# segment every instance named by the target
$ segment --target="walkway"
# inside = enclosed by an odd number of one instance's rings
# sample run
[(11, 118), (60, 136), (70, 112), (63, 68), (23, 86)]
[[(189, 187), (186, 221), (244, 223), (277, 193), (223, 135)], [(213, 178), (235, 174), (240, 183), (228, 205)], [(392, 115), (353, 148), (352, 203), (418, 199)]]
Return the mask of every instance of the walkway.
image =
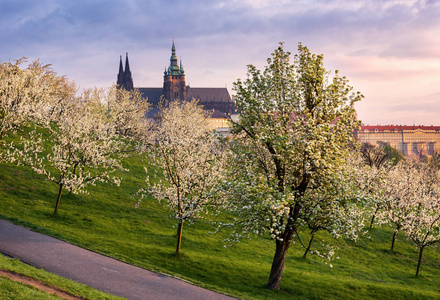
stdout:
[(145, 270), (81, 248), (42, 234), (34, 232), (26, 228), (12, 224), (0, 219), (0, 252), (18, 259), (26, 263), (58, 275), (115, 295), (131, 299), (164, 299), (169, 300), (176, 299), (214, 299), (224, 300), (233, 298), (204, 289), (174, 278)]

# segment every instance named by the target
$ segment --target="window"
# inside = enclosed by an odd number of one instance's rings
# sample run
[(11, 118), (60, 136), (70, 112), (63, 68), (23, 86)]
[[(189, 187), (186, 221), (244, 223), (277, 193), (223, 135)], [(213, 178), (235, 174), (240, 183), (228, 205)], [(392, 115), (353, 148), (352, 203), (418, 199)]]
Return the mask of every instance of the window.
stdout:
[(418, 154), (419, 152), (419, 150), (418, 143), (412, 143), (412, 154)]
[(405, 155), (407, 156), (408, 154), (408, 143), (399, 143), (399, 146), (398, 147), (401, 152)]
[(434, 142), (428, 142), (427, 145), (427, 155), (432, 155), (434, 154), (435, 144)]

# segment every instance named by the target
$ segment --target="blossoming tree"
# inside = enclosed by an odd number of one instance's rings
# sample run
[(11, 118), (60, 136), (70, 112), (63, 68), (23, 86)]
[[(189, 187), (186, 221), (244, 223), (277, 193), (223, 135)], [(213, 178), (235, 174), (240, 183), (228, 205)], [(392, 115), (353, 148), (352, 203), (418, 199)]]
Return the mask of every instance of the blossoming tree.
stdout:
[(336, 189), (330, 197), (320, 197), (319, 209), (309, 196), (312, 190), (326, 192), (333, 180), (347, 180), (347, 176), (341, 167), (346, 163), (346, 157), (354, 141), (353, 132), (358, 125), (353, 107), (354, 103), (362, 98), (361, 93), (353, 93), (347, 79), (336, 72), (332, 78), (323, 65), (323, 56), (311, 54), (307, 48), (299, 44), (293, 63), (290, 62), (290, 53), (284, 51), (282, 43), (268, 60), (268, 64), (262, 72), (254, 66), (248, 66), (248, 79), (236, 81), (234, 88), (237, 93), (235, 100), (240, 119), (233, 124), (234, 138), (232, 144), (234, 154), (229, 163), (230, 168), (225, 186), (228, 197), (227, 206), (237, 214), (235, 236), (244, 236), (268, 232), (275, 241), (276, 247), (268, 284), (268, 289), (279, 289), (287, 252), (301, 221), (316, 215), (322, 215), (321, 211), (342, 209), (345, 199)]
[(0, 141), (4, 137), (13, 132), (22, 124), (27, 121), (42, 122), (46, 121), (51, 108), (60, 100), (71, 96), (75, 93), (76, 89), (73, 82), (69, 82), (67, 78), (58, 75), (51, 69), (50, 65), (42, 65), (38, 60), (33, 62), (26, 68), (20, 68), (27, 59), (21, 58), (14, 63), (8, 62), (0, 63)]
[(144, 195), (150, 194), (159, 200), (164, 200), (173, 210), (174, 214), (178, 221), (176, 254), (180, 252), (183, 225), (185, 220), (194, 220), (208, 205), (213, 204), (216, 186), (222, 175), (222, 144), (206, 123), (209, 113), (197, 104), (196, 99), (188, 102), (172, 101), (168, 107), (162, 109), (159, 115), (154, 134), (155, 145), (152, 149), (152, 162), (164, 176), (156, 176), (157, 181), (150, 180), (147, 175), (147, 187), (139, 191)]
[(97, 89), (84, 91), (80, 97), (65, 98), (60, 101), (52, 108), (50, 117), (51, 123), (45, 127), (49, 132), (47, 140), (36, 131), (30, 132), (30, 139), (23, 139), (19, 147), (12, 146), (8, 154), (9, 161), (16, 161), (20, 164), (28, 165), (36, 172), (45, 176), (51, 181), (57, 184), (59, 188), (54, 213), (57, 213), (63, 189), (67, 189), (74, 193), (86, 192), (86, 187), (99, 181), (119, 184), (121, 179), (113, 175), (115, 170), (124, 169), (120, 160), (126, 155), (129, 144), (118, 134), (119, 123), (108, 117), (109, 111), (108, 106), (109, 98), (115, 93)]
[[(317, 250), (311, 250), (312, 243), (317, 232), (322, 231), (327, 231), (336, 239), (341, 237), (356, 240), (360, 231), (364, 228), (365, 212), (365, 206), (363, 202), (367, 198), (357, 184), (358, 174), (357, 170), (352, 168), (352, 165), (345, 164), (340, 166), (338, 171), (335, 172), (333, 177), (329, 176), (327, 185), (308, 190), (304, 193), (302, 201), (307, 204), (303, 206), (298, 222), (298, 231), (296, 234), (300, 243), (305, 249), (303, 256), (304, 260), (309, 252), (332, 260), (333, 247), (329, 245), (324, 245), (331, 250), (327, 254)], [(300, 232), (307, 232), (311, 235), (306, 246), (300, 237)], [(344, 174), (342, 177), (338, 174)]]
[(398, 150), (395, 149), (388, 145), (382, 144), (376, 146), (368, 143), (363, 145), (360, 150), (362, 160), (366, 167), (359, 166), (360, 172), (358, 181), (370, 201), (370, 205), (372, 208), (372, 212), (370, 224), (370, 228), (372, 228), (375, 221), (376, 217), (381, 215), (381, 211), (386, 208), (387, 197), (384, 196), (384, 181), (388, 174), (389, 169), (403, 159), (403, 157)]
[(419, 275), (423, 252), (426, 247), (440, 243), (440, 190), (439, 173), (438, 169), (426, 163), (408, 160), (400, 162), (390, 173), (390, 176), (386, 186), (387, 208), (384, 212), (388, 218), (391, 225), (394, 225), (395, 231), (393, 236), (392, 247), (393, 248), (397, 233), (401, 230), (414, 242), (419, 249), (419, 255), (416, 276)]
[(150, 124), (146, 120), (146, 115), (150, 107), (148, 99), (143, 98), (138, 89), (135, 89), (129, 92), (124, 89), (114, 87), (113, 85), (108, 91), (104, 101), (107, 105), (107, 111), (106, 113), (108, 120), (107, 122), (114, 125), (114, 128), (119, 135), (133, 139), (140, 140), (138, 139), (144, 140), (148, 137)]
[(404, 227), (407, 222), (414, 205), (417, 205), (419, 199), (419, 195), (417, 195), (417, 190), (422, 189), (425, 183), (423, 181), (422, 174), (416, 170), (414, 162), (409, 160), (409, 161), (402, 162), (390, 169), (386, 180), (383, 184), (383, 191), (384, 191), (382, 204), (384, 204), (383, 210), (379, 214), (380, 218), (387, 221), (394, 230), (390, 251), (393, 251), (398, 233)]

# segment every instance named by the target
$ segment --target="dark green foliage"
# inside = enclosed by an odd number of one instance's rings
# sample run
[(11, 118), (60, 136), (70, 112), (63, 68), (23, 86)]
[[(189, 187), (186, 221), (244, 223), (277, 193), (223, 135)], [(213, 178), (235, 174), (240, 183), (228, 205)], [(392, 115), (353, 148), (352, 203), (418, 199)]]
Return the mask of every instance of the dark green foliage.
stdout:
[(404, 157), (402, 153), (398, 150), (388, 144), (384, 144), (382, 148), (384, 152), (387, 156), (387, 158), (393, 165), (397, 165)]

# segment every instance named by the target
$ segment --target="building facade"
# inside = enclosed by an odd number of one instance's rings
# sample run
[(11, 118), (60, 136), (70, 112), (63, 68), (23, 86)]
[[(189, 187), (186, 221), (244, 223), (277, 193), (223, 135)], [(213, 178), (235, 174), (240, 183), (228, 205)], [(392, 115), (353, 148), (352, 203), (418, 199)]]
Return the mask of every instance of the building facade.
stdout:
[[(214, 128), (224, 128), (229, 127), (226, 117), (235, 114), (235, 107), (227, 88), (199, 88), (186, 85), (185, 78), (185, 72), (183, 68), (182, 62), (178, 63), (174, 41), (173, 39), (171, 51), (170, 63), (169, 67), (165, 69), (163, 79), (163, 87), (136, 87), (141, 93), (144, 98), (147, 98), (152, 107), (148, 114), (147, 118), (153, 118), (159, 111), (159, 105), (163, 98), (168, 101), (181, 100), (186, 100), (197, 99), (202, 106), (207, 110), (212, 111), (210, 125)], [(121, 56), (117, 83), (119, 87), (123, 87), (128, 90), (133, 89), (133, 81), (130, 70), (127, 53), (125, 67), (124, 71)]]
[(362, 126), (359, 130), (355, 132), (355, 139), (363, 144), (369, 143), (373, 145), (378, 145), (382, 143), (388, 144), (400, 151), (406, 156), (421, 155), (432, 156), (435, 152), (440, 153), (440, 126), (428, 126), (384, 125), (380, 125), (372, 126), (368, 125), (366, 126)]

